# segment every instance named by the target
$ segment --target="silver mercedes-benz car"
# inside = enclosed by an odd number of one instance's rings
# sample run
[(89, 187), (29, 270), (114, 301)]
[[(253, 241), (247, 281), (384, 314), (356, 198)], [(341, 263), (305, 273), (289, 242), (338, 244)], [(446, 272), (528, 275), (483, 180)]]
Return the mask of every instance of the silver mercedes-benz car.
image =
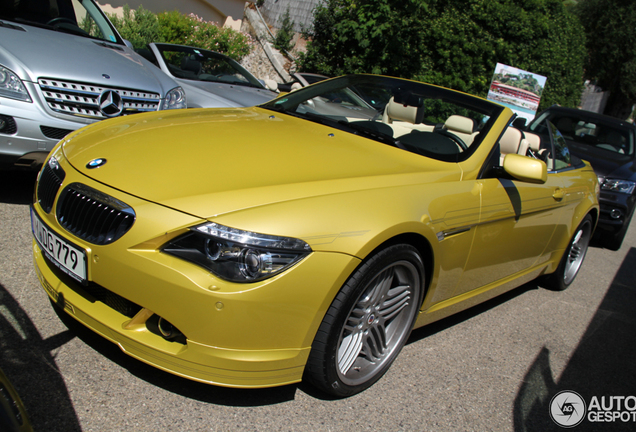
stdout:
[(176, 82), (133, 51), (121, 37), (98, 6), (93, 0), (0, 0), (0, 165), (13, 165), (37, 168), (55, 144), (68, 133), (88, 124), (111, 117), (142, 112), (186, 107), (186, 94)]
[(278, 96), (276, 83), (272, 81), (263, 83), (230, 57), (220, 53), (195, 47), (163, 43), (151, 43), (144, 49), (136, 51), (167, 74), (175, 79), (186, 92), (188, 108), (246, 107), (262, 104)]

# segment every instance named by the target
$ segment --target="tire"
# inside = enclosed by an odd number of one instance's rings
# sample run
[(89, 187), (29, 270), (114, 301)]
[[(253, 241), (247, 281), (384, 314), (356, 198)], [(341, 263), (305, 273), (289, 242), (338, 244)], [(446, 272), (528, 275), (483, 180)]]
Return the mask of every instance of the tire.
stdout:
[(591, 216), (588, 214), (579, 225), (568, 245), (556, 271), (547, 277), (546, 281), (549, 288), (558, 291), (562, 291), (568, 288), (574, 280), (579, 271), (586, 254), (591, 238), (593, 225)]
[(603, 246), (610, 250), (615, 251), (619, 250), (621, 246), (631, 223), (632, 218), (634, 211), (633, 209), (632, 212), (629, 216), (624, 222), (620, 230), (612, 236), (608, 237)]
[(423, 298), (424, 266), (418, 251), (410, 245), (400, 244), (385, 248), (371, 257), (354, 272), (335, 297), (320, 326), (312, 345), (305, 371), (305, 378), (323, 391), (337, 397), (345, 397), (364, 391), (383, 376), (399, 353), (409, 336)]

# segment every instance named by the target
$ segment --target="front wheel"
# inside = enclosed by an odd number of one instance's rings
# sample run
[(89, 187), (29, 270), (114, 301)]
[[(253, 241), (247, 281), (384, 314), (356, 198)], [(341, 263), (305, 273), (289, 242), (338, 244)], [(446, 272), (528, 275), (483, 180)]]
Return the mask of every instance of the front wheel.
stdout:
[(590, 215), (586, 215), (578, 227), (573, 236), (556, 271), (547, 277), (547, 282), (550, 288), (560, 291), (564, 290), (569, 287), (574, 280), (579, 271), (586, 254), (592, 234), (593, 223)]
[(388, 369), (404, 345), (411, 331), (422, 300), (424, 273), (423, 262), (417, 250), (410, 245), (400, 244), (383, 249), (358, 268), (337, 294), (325, 316), (314, 340), (305, 371), (305, 377), (320, 389), (337, 397), (349, 396), (361, 392), (377, 381)]

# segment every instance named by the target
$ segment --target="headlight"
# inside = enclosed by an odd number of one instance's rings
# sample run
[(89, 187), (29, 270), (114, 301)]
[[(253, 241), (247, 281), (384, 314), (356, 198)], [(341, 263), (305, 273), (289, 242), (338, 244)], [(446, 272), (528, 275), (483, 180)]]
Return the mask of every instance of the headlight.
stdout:
[(261, 234), (228, 227), (214, 223), (207, 223), (192, 228), (190, 232), (168, 243), (162, 248), (163, 252), (179, 257), (204, 267), (220, 278), (235, 282), (253, 282), (265, 279), (283, 271), (299, 261), (312, 251), (308, 244), (299, 239)]
[(634, 190), (636, 186), (636, 182), (624, 180), (605, 178), (601, 185), (601, 189), (611, 191), (628, 194), (631, 194)]
[(184, 90), (180, 87), (176, 87), (167, 93), (166, 97), (163, 103), (162, 109), (166, 110), (167, 109), (181, 109), (186, 108), (186, 96)]
[(0, 96), (23, 101), (31, 102), (31, 99), (26, 88), (18, 76), (10, 70), (0, 65)]

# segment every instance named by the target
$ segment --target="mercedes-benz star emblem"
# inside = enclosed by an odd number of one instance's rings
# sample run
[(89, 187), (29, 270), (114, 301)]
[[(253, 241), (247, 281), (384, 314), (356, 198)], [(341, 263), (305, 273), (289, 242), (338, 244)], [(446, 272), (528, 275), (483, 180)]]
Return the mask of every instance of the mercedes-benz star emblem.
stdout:
[(104, 90), (99, 97), (99, 104), (100, 110), (105, 116), (110, 117), (114, 117), (120, 115), (123, 110), (123, 104), (122, 99), (118, 92), (111, 90)]
[(86, 164), (86, 168), (91, 169), (97, 168), (103, 166), (107, 161), (106, 159), (102, 158), (97, 158), (90, 161)]

